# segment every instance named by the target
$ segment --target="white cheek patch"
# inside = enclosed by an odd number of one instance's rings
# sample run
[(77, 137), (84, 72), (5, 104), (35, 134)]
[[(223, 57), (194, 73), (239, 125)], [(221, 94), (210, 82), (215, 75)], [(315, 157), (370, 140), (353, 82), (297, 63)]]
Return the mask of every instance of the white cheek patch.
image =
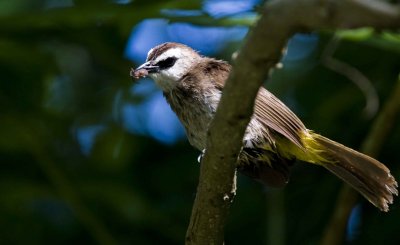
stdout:
[(173, 48), (166, 51), (160, 55), (154, 60), (154, 65), (161, 61), (165, 60), (168, 58), (173, 57), (178, 58), (173, 66), (166, 69), (160, 70), (158, 73), (151, 76), (162, 90), (167, 91), (173, 89), (179, 81), (191, 68), (201, 57), (191, 50), (186, 49), (181, 47)]
[(184, 75), (186, 74), (189, 69), (188, 65), (183, 62), (182, 60), (178, 59), (173, 66), (165, 70), (160, 71), (161, 74), (163, 74), (171, 79), (175, 80), (179, 80)]

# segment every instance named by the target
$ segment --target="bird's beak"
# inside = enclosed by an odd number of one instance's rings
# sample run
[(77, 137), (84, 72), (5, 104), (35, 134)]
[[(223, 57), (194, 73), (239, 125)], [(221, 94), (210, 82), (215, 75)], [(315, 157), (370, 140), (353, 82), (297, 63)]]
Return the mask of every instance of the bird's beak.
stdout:
[(141, 65), (135, 69), (131, 69), (130, 74), (131, 77), (135, 79), (138, 79), (143, 77), (147, 77), (149, 74), (158, 72), (159, 70), (159, 66), (155, 65), (153, 65), (153, 61), (149, 61)]
[(153, 65), (152, 61), (149, 61), (136, 68), (135, 71), (136, 72), (143, 69), (147, 71), (149, 73), (154, 73), (159, 71), (159, 66), (155, 65)]

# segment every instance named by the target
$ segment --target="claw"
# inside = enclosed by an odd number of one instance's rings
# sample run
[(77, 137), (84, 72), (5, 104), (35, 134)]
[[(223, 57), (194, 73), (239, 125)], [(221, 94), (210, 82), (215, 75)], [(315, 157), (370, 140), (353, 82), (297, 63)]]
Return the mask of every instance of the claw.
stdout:
[(201, 162), (205, 154), (206, 150), (207, 149), (203, 149), (201, 153), (200, 154), (197, 159), (198, 163), (202, 163)]

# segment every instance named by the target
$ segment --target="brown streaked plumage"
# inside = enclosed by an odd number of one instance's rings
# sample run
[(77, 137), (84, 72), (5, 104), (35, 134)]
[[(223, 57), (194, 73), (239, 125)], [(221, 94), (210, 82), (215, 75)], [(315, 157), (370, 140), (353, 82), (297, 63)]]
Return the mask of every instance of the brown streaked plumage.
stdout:
[[(307, 129), (298, 117), (277, 98), (264, 88), (260, 88), (255, 102), (254, 113), (246, 130), (243, 141), (243, 147), (238, 160), (238, 170), (243, 173), (269, 186), (283, 186), (288, 182), (289, 174), (289, 168), (296, 159), (323, 166), (349, 184), (373, 204), (384, 211), (388, 211), (388, 204), (393, 203), (393, 195), (397, 195), (397, 183), (386, 166), (374, 159), (315, 133)], [(172, 43), (164, 43), (150, 50), (146, 62), (135, 70), (133, 74), (146, 74), (141, 70), (145, 69), (163, 91), (168, 102), (184, 126), (190, 143), (199, 150), (205, 150), (208, 127), (215, 114), (225, 82), (228, 77), (232, 66), (225, 62), (202, 56), (190, 48), (182, 44)]]

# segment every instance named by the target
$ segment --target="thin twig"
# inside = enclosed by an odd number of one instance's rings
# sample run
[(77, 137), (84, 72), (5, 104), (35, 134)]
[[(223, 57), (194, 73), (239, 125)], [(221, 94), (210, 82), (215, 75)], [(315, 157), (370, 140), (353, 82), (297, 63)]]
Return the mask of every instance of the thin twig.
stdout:
[[(384, 145), (385, 140), (389, 137), (391, 131), (395, 125), (396, 117), (400, 112), (400, 76), (399, 79), (395, 85), (392, 93), (386, 102), (382, 110), (376, 119), (368, 135), (361, 146), (361, 150), (366, 154), (373, 157), (377, 157), (381, 149)], [(348, 219), (349, 216), (358, 199), (358, 193), (356, 192), (347, 185), (343, 185), (341, 190), (335, 207), (335, 211), (323, 234), (321, 242), (322, 245), (335, 245), (342, 244), (344, 237)]]
[[(83, 202), (75, 189), (74, 189), (72, 184), (44, 149), (42, 145), (38, 144), (33, 136), (28, 138), (29, 149), (36, 159), (39, 166), (50, 182), (61, 197), (70, 207), (78, 219), (97, 243), (103, 245), (112, 245), (117, 244), (117, 242), (103, 223)], [(30, 133), (27, 135), (38, 135), (35, 133)]]
[(364, 109), (364, 113), (367, 118), (371, 118), (377, 114), (379, 107), (379, 98), (377, 94), (376, 90), (369, 79), (361, 72), (357, 69), (349, 64), (339, 60), (333, 57), (333, 54), (337, 47), (341, 39), (337, 36), (334, 36), (327, 45), (322, 55), (321, 60), (324, 65), (330, 69), (346, 77), (358, 87), (363, 94), (365, 98), (366, 102)]

